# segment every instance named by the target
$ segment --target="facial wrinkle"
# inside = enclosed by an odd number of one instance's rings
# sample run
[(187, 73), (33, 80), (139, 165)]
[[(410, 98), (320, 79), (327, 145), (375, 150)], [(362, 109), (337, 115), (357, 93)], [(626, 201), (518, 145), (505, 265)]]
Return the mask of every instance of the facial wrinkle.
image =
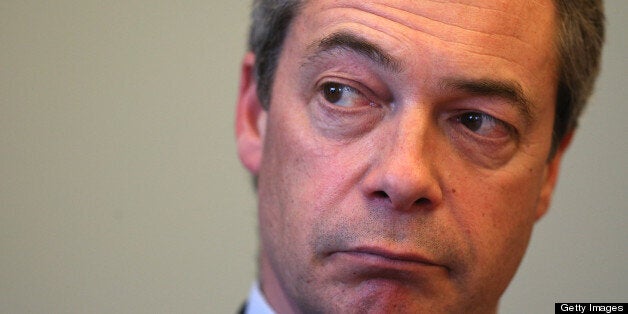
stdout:
[(475, 259), (475, 252), (465, 235), (441, 226), (440, 220), (433, 217), (415, 217), (409, 220), (401, 221), (382, 217), (384, 209), (379, 210), (371, 210), (367, 216), (359, 220), (348, 217), (338, 220), (333, 224), (325, 223), (321, 220), (314, 223), (312, 227), (314, 237), (310, 239), (310, 245), (312, 249), (319, 258), (324, 258), (335, 252), (352, 249), (362, 245), (370, 245), (374, 244), (413, 250), (432, 257), (438, 263), (442, 264), (450, 271), (452, 276), (468, 271), (465, 265), (469, 265), (471, 261)]
[[(432, 38), (440, 42), (454, 46), (462, 47), (463, 50), (479, 55), (493, 57), (511, 63), (519, 65), (517, 61), (508, 57), (512, 54), (508, 51), (502, 51), (502, 54), (491, 53), (500, 49), (493, 49), (490, 51), (481, 51), (484, 49), (477, 49), (486, 46), (486, 41), (492, 41), (497, 43), (489, 45), (493, 47), (503, 47), (512, 49), (512, 43), (506, 43), (507, 39), (514, 38), (524, 46), (526, 46), (519, 49), (530, 49), (530, 45), (516, 37), (503, 35), (501, 36), (491, 33), (477, 32), (464, 28), (438, 21), (439, 24), (444, 24), (456, 29), (477, 34), (481, 34), (485, 37), (482, 41), (482, 44), (474, 44), (470, 42), (463, 42), (466, 36), (459, 34), (452, 36), (455, 32), (447, 34), (450, 38), (444, 37), (444, 34), (438, 34), (431, 32), (428, 27), (424, 27), (420, 22), (413, 25), (406, 24), (409, 19), (390, 18), (383, 12), (370, 9), (361, 5), (335, 8), (337, 9), (356, 10), (368, 14), (378, 19), (384, 19), (397, 25), (407, 31), (400, 31), (393, 35), (380, 27), (381, 23), (370, 21), (366, 19), (360, 19), (345, 23), (342, 25), (355, 31), (365, 27), (392, 37), (399, 40), (399, 34), (403, 35), (404, 40), (414, 41), (407, 34), (418, 33), (424, 36)], [(434, 24), (437, 22), (427, 18), (422, 17), (424, 21)], [(416, 14), (410, 13), (407, 15), (417, 16)], [(457, 49), (453, 47), (449, 49)]]
[[(519, 34), (523, 33), (523, 30), (517, 29), (510, 32), (504, 32), (508, 29), (501, 27), (489, 32), (482, 30), (493, 25), (483, 23), (492, 20), (487, 16), (487, 12), (481, 12), (483, 8), (478, 7), (471, 14), (469, 9), (449, 8), (449, 6), (459, 7), (464, 5), (462, 4), (455, 3), (429, 6), (425, 8), (425, 2), (422, 2), (422, 7), (414, 6), (410, 8), (404, 8), (395, 4), (394, 2), (387, 2), (385, 3), (362, 3), (347, 7), (352, 7), (400, 23), (408, 23), (412, 21), (422, 19), (416, 25), (410, 27), (423, 32), (427, 32), (418, 25), (425, 25), (427, 20), (436, 25), (430, 28), (436, 28), (442, 26), (461, 29), (470, 32), (474, 32), (496, 36), (501, 36), (511, 38), (522, 41)], [(502, 15), (501, 19), (515, 19), (507, 24), (519, 25), (522, 18), (511, 14), (506, 11), (492, 9), (485, 9), (491, 11), (495, 15)], [(464, 12), (465, 16), (458, 15), (446, 17), (436, 18), (434, 12), (444, 12)], [(462, 17), (476, 17), (481, 15), (482, 19), (474, 19), (474, 24), (464, 25)], [(474, 7), (476, 6), (465, 5), (463, 6)]]

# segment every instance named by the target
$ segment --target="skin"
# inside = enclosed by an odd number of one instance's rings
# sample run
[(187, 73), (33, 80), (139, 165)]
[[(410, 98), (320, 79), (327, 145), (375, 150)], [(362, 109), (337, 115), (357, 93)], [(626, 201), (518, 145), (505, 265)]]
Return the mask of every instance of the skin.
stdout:
[(254, 54), (247, 54), (243, 63), (236, 124), (239, 158), (252, 174), (258, 176), (261, 288), (271, 306), (279, 313), (494, 313), (524, 254), (534, 223), (546, 212), (556, 180), (559, 162), (570, 138), (562, 142), (555, 157), (549, 159), (554, 112), (557, 61), (554, 52), (555, 9), (550, 1), (472, 1), (448, 2), (396, 0), (390, 1), (308, 1), (295, 19), (287, 35), (275, 77), (269, 111), (261, 109), (253, 74)]

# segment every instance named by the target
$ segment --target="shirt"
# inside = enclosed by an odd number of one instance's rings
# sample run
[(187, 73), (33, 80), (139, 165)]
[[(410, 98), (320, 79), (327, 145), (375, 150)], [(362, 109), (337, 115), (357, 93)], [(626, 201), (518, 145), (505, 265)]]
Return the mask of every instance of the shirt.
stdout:
[(258, 282), (255, 282), (252, 286), (250, 290), (246, 308), (245, 314), (276, 314), (267, 302), (260, 289)]

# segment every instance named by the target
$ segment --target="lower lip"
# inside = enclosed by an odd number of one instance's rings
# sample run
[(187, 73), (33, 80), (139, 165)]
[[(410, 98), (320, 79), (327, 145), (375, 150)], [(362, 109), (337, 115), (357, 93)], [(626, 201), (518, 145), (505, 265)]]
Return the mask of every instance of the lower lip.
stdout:
[(337, 252), (329, 256), (338, 261), (338, 262), (351, 268), (353, 272), (360, 271), (375, 271), (379, 270), (409, 272), (413, 273), (420, 272), (424, 272), (430, 270), (444, 270), (444, 268), (438, 265), (418, 260), (395, 259), (380, 255), (366, 252), (348, 251), (350, 252)]

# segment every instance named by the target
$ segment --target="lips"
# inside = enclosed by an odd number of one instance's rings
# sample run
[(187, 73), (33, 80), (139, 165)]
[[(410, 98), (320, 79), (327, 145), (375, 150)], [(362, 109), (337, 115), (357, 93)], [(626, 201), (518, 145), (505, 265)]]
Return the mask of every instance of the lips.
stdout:
[(379, 247), (358, 247), (349, 249), (336, 251), (329, 255), (326, 262), (335, 280), (349, 284), (361, 285), (367, 282), (376, 286), (380, 284), (390, 288), (405, 286), (421, 287), (426, 290), (442, 278), (447, 278), (450, 274), (450, 269), (425, 255), (412, 252)]
[(375, 247), (359, 247), (354, 249), (339, 251), (340, 254), (345, 254), (354, 258), (362, 259), (366, 262), (378, 264), (378, 263), (383, 264), (387, 263), (392, 264), (397, 264), (404, 265), (402, 264), (428, 266), (442, 266), (426, 256), (419, 254), (407, 252), (397, 252), (387, 249)]

